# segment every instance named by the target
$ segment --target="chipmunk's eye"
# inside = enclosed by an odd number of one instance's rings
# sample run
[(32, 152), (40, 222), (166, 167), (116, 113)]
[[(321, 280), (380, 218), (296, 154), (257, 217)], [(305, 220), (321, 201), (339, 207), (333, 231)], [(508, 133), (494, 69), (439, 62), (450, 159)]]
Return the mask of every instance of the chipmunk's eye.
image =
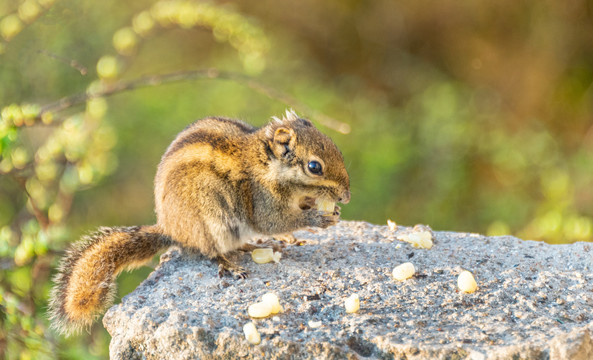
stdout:
[(312, 174), (317, 175), (321, 175), (323, 172), (322, 165), (317, 161), (313, 160), (308, 163), (308, 169)]

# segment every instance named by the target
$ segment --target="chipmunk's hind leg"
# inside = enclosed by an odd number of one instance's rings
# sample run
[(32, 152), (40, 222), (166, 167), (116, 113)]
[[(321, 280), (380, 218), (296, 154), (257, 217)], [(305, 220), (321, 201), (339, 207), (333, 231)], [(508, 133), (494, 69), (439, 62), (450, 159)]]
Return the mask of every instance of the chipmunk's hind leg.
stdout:
[(248, 273), (245, 269), (233, 263), (224, 256), (220, 255), (215, 258), (218, 263), (218, 275), (222, 278), (226, 272), (228, 272), (237, 279), (245, 279)]

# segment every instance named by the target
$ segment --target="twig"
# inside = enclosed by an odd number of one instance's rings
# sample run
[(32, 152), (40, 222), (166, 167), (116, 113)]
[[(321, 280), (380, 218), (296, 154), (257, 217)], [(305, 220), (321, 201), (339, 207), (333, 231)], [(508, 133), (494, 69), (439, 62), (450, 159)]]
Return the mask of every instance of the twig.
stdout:
[(66, 58), (49, 52), (44, 50), (39, 50), (36, 52), (43, 54), (59, 61), (73, 68), (78, 71), (81, 75), (85, 76), (88, 72), (87, 68), (83, 66), (75, 60), (71, 60)]
[(37, 206), (33, 198), (28, 191), (26, 187), (26, 182), (25, 178), (19, 177), (12, 174), (12, 178), (20, 185), (22, 189), (30, 200), (32, 211), (33, 209), (33, 214), (44, 232), (48, 229), (49, 225), (49, 220), (41, 210)]
[(36, 119), (40, 120), (43, 114), (49, 112), (58, 112), (69, 108), (95, 98), (107, 97), (127, 91), (169, 83), (202, 79), (220, 79), (233, 81), (246, 86), (272, 99), (278, 100), (292, 107), (311, 114), (323, 125), (334, 130), (345, 134), (350, 132), (350, 126), (344, 123), (330, 117), (311, 110), (311, 109), (285, 93), (263, 84), (245, 75), (237, 73), (221, 71), (214, 69), (206, 69), (147, 76), (129, 81), (121, 81), (110, 84), (105, 84), (103, 88), (97, 91), (77, 94), (43, 106), (39, 114)]

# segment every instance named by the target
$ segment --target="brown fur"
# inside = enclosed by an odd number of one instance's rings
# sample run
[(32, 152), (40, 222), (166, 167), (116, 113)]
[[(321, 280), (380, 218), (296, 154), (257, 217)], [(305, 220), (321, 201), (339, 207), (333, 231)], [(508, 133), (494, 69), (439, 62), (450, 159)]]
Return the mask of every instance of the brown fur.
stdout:
[(54, 327), (61, 332), (65, 333), (76, 332), (91, 324), (112, 303), (116, 289), (114, 280), (117, 274), (126, 268), (130, 269), (141, 266), (159, 251), (172, 245), (170, 239), (161, 232), (154, 226), (135, 226), (137, 227), (100, 228), (96, 233), (84, 238), (69, 249), (61, 263), (54, 281), (56, 285), (52, 290), (49, 303), (50, 317)]
[[(300, 118), (290, 111), (283, 120), (278, 119), (259, 129), (237, 120), (218, 118), (208, 118), (193, 123), (179, 134), (162, 157), (155, 179), (155, 208), (158, 222), (154, 226), (102, 229), (96, 234), (73, 246), (62, 262), (51, 294), (50, 313), (55, 327), (61, 332), (70, 333), (88, 325), (112, 303), (115, 287), (114, 278), (123, 268), (139, 264), (174, 242), (191, 251), (196, 251), (219, 261), (221, 273), (227, 270), (239, 277), (246, 277), (246, 271), (226, 259), (225, 255), (244, 246), (253, 236), (285, 234), (306, 227), (329, 227), (339, 220), (339, 207), (331, 215), (313, 208), (316, 197), (346, 203), (350, 200), (349, 178), (340, 152), (331, 140), (316, 129), (309, 121)], [(318, 161), (323, 167), (323, 175), (312, 174), (306, 169), (310, 160)]]

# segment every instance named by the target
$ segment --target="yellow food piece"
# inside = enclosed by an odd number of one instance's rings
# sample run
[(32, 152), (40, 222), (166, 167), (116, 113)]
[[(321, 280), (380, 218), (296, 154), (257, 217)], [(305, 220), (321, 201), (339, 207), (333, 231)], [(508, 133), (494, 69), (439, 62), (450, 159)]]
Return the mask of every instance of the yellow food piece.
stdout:
[(245, 335), (246, 340), (250, 343), (254, 345), (256, 345), (260, 344), (261, 340), (260, 334), (259, 333), (253, 322), (248, 322), (243, 326), (243, 330)]
[(326, 212), (333, 213), (335, 208), (335, 202), (329, 200), (323, 199), (318, 199), (320, 198), (316, 199), (316, 206), (318, 210)]
[(392, 275), (396, 280), (401, 281), (411, 278), (415, 273), (415, 268), (413, 264), (409, 262), (407, 262), (397, 266), (393, 269)]
[(270, 292), (263, 295), (261, 301), (253, 304), (248, 307), (248, 315), (253, 318), (263, 318), (267, 317), (272, 314), (283, 312), (283, 309), (279, 302), (279, 297), (275, 294)]
[(321, 327), (322, 323), (321, 321), (309, 321), (308, 324), (309, 327), (312, 328), (317, 328)]
[(463, 270), (459, 275), (457, 285), (458, 283), (458, 287), (462, 292), (469, 293), (473, 293), (477, 288), (477, 284), (472, 273), (466, 270)]
[(418, 232), (414, 232), (407, 234), (401, 235), (403, 236), (397, 237), (401, 240), (409, 243), (413, 246), (417, 248), (431, 249), (433, 245), (432, 236), (431, 232), (427, 231), (420, 231)]
[(272, 307), (269, 303), (265, 302), (261, 302), (255, 303), (249, 306), (248, 309), (248, 315), (253, 318), (264, 318), (268, 316), (272, 313)]
[(278, 264), (282, 256), (282, 252), (275, 252), (270, 248), (263, 248), (261, 249), (257, 249), (253, 250), (251, 254), (253, 261), (259, 264), (264, 264), (273, 261)]
[(273, 293), (267, 293), (262, 296), (262, 302), (267, 304), (270, 306), (271, 314), (275, 314), (279, 313), (283, 311), (283, 309), (279, 302), (279, 299), (277, 295)]
[(397, 224), (393, 221), (389, 219), (387, 221), (388, 226), (391, 231), (396, 231), (397, 229)]
[(360, 303), (359, 296), (356, 294), (352, 294), (351, 296), (346, 299), (345, 300), (344, 304), (346, 312), (347, 313), (357, 313), (360, 307)]
[(274, 253), (272, 248), (264, 248), (262, 249), (257, 249), (253, 250), (251, 254), (253, 261), (259, 264), (264, 264), (270, 262), (274, 260)]

